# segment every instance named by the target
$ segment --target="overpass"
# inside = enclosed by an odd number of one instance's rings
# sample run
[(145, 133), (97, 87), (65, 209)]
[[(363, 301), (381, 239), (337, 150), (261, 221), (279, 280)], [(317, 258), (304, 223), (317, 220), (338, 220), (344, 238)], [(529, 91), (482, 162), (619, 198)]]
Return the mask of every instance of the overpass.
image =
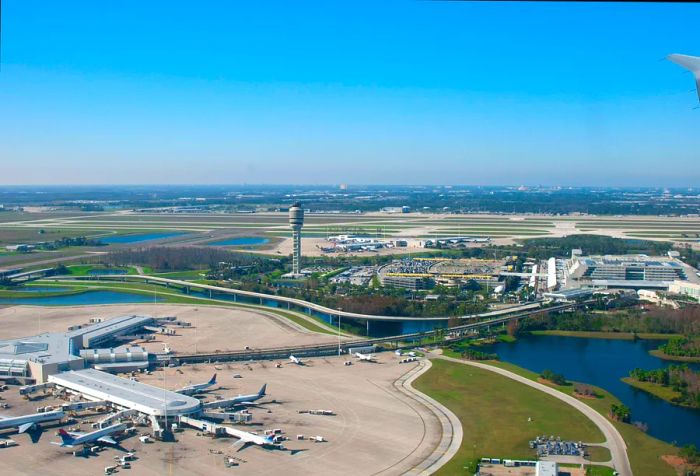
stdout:
[(300, 346), (293, 346), (235, 351), (226, 351), (211, 353), (183, 354), (173, 355), (159, 355), (156, 360), (163, 365), (171, 363), (190, 363), (287, 359), (291, 353), (297, 357), (312, 357), (338, 355), (342, 353), (347, 353), (349, 348), (386, 344), (392, 344), (396, 348), (414, 346), (409, 342), (432, 337), (436, 338), (442, 334), (447, 333), (461, 337), (480, 329), (505, 324), (510, 321), (523, 319), (533, 315), (548, 312), (556, 312), (587, 305), (592, 301), (576, 303), (566, 303), (544, 308), (532, 309), (509, 315), (489, 319), (444, 329), (376, 338), (345, 340), (339, 343), (315, 344)]
[[(226, 294), (234, 296), (234, 303), (236, 297), (258, 300), (260, 305), (270, 302), (286, 305), (287, 309), (300, 308), (310, 314), (314, 312), (333, 317), (350, 318), (371, 321), (416, 321), (445, 323), (454, 316), (421, 317), (401, 316), (389, 316), (358, 313), (329, 308), (321, 305), (295, 298), (229, 288), (161, 277), (144, 275), (94, 275), (89, 277), (77, 276), (56, 276), (51, 279), (99, 280), (103, 281), (108, 280), (125, 282), (132, 281), (140, 281), (145, 283), (162, 284), (169, 287), (173, 286), (183, 288), (188, 293), (195, 289), (209, 292), (211, 298), (213, 293)], [(457, 318), (464, 319), (486, 318), (512, 314), (518, 312), (542, 308), (540, 301), (489, 312), (461, 316)]]
[(17, 280), (23, 279), (25, 280), (36, 279), (50, 275), (54, 270), (54, 268), (46, 268), (42, 269), (38, 269), (27, 271), (19, 271), (13, 274), (4, 275), (4, 279), (12, 281)]

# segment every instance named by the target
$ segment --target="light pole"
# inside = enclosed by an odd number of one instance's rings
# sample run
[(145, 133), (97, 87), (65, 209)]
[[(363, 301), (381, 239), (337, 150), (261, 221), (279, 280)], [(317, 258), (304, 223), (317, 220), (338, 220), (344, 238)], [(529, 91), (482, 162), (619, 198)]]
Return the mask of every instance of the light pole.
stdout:
[(341, 354), (341, 317), (340, 312), (342, 312), (342, 307), (339, 307), (338, 310), (339, 314), (338, 315), (338, 356), (342, 355)]

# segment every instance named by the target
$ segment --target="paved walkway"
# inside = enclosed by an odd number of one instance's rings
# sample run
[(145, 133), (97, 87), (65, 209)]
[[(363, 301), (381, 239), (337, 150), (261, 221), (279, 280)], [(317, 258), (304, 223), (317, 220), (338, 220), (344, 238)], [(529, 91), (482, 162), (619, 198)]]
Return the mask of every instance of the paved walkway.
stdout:
[(574, 407), (581, 412), (596, 424), (606, 438), (606, 442), (603, 446), (608, 446), (612, 456), (611, 465), (621, 476), (631, 476), (633, 475), (628, 457), (624, 440), (613, 424), (602, 415), (595, 410), (584, 403), (569, 395), (563, 393), (557, 390), (504, 369), (481, 363), (453, 358), (444, 356), (439, 356), (438, 358), (462, 364), (476, 367), (497, 373), (544, 392)]
[(404, 474), (415, 476), (431, 475), (453, 458), (459, 449), (462, 441), (463, 433), (460, 421), (451, 411), (437, 401), (413, 388), (412, 382), (429, 370), (432, 364), (428, 359), (421, 359), (420, 365), (405, 374), (394, 382), (394, 386), (401, 392), (420, 403), (432, 411), (439, 421), (442, 427), (441, 439), (432, 454), (411, 470)]

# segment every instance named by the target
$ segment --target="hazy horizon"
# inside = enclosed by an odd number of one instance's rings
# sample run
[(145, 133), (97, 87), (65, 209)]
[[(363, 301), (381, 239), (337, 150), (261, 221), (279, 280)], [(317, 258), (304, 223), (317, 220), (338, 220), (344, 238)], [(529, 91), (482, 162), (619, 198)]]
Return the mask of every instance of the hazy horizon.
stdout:
[(187, 2), (122, 2), (113, 5), (83, 1), (66, 2), (3, 1), (0, 88), (0, 182), (10, 185), (335, 185), (339, 184), (606, 187), (694, 187), (699, 183), (700, 117), (691, 75), (662, 58), (671, 53), (699, 55), (695, 32), (700, 4), (681, 4), (396, 2), (337, 4), (272, 2), (261, 5), (206, 2), (192, 10)]

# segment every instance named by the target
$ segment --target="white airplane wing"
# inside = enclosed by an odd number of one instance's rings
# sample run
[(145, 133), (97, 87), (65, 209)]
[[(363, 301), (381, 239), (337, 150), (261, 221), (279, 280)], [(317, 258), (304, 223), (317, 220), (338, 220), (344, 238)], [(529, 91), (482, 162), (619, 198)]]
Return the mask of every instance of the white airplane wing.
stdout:
[(23, 424), (22, 424), (18, 426), (18, 432), (20, 433), (24, 433), (31, 428), (35, 424), (31, 422)]
[(240, 439), (234, 443), (231, 447), (232, 449), (235, 448), (237, 453), (238, 452), (246, 448), (248, 444), (245, 440), (241, 439)]
[(678, 54), (672, 54), (666, 58), (671, 61), (689, 70), (694, 75), (696, 82), (696, 86), (698, 94), (700, 100), (700, 57)]
[(109, 436), (102, 436), (104, 437), (100, 437), (97, 441), (108, 444), (115, 445), (118, 443), (115, 440)]

